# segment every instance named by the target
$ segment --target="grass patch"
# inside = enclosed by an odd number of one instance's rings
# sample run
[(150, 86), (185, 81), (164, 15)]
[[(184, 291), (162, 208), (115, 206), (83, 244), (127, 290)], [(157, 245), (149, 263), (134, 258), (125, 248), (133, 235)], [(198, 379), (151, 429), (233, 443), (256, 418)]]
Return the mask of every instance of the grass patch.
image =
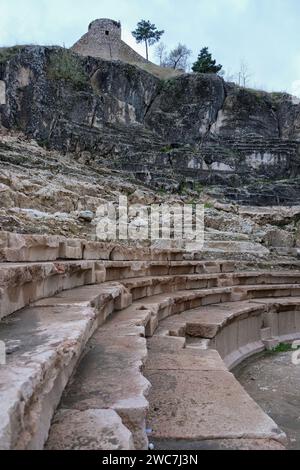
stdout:
[(270, 94), (271, 98), (275, 104), (281, 103), (283, 101), (290, 98), (292, 96), (285, 92), (271, 92)]
[(163, 188), (159, 188), (157, 191), (157, 192), (160, 196), (164, 196), (164, 195), (168, 194), (168, 191)]
[(85, 72), (80, 58), (75, 55), (65, 48), (56, 52), (51, 55), (48, 67), (47, 73), (49, 79), (54, 80), (64, 80), (70, 82), (75, 86), (80, 89), (84, 87), (88, 83), (88, 78)]
[(177, 77), (183, 74), (183, 72), (179, 70), (175, 70), (171, 68), (169, 68), (161, 67), (155, 64), (150, 62), (146, 63), (139, 62), (139, 63), (132, 62), (132, 64), (145, 71), (153, 75), (162, 80), (164, 80)]
[(197, 182), (195, 182), (194, 185), (193, 189), (195, 189), (193, 190), (199, 194), (199, 195), (203, 193), (204, 189), (204, 186), (201, 184)]
[(19, 53), (25, 46), (14, 46), (10, 47), (0, 48), (0, 65), (4, 65), (5, 64), (11, 59)]
[(170, 145), (163, 147), (161, 150), (162, 153), (170, 153), (168, 152), (172, 151), (172, 146)]
[[(280, 343), (278, 346), (267, 352), (270, 354), (277, 354), (282, 353), (295, 351), (295, 350), (292, 346), (292, 344), (284, 343)], [(299, 347), (298, 350), (300, 347), (300, 345)]]

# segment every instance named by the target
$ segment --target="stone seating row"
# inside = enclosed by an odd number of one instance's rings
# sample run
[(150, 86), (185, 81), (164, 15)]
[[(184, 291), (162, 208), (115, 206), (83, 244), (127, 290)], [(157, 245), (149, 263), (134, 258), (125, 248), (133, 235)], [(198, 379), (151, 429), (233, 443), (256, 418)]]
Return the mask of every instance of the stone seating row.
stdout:
[(236, 302), (227, 302), (220, 304), (215, 304), (186, 311), (161, 322), (155, 334), (165, 336), (179, 336), (187, 338), (187, 347), (196, 348), (210, 348), (218, 351), (229, 369), (233, 368), (248, 357), (263, 350), (273, 348), (281, 342), (292, 342), (300, 337), (300, 297), (289, 297), (275, 298), (270, 297)]
[[(0, 231), (0, 262), (35, 262), (63, 260), (92, 260), (115, 261), (178, 261), (187, 260), (204, 261), (211, 258), (211, 262), (218, 259), (222, 256), (229, 261), (233, 259), (239, 261), (242, 254), (249, 255), (249, 263), (255, 255), (257, 263), (267, 263), (270, 252), (260, 244), (240, 241), (225, 241), (207, 240), (202, 251), (198, 250), (187, 252), (179, 248), (162, 249), (142, 247), (138, 248), (114, 242), (109, 243), (69, 238), (53, 235), (38, 235), (22, 234)], [(297, 249), (289, 254), (297, 257)], [(282, 255), (289, 255), (285, 251)]]
[(79, 260), (110, 260), (114, 261), (155, 260), (167, 261), (176, 260), (182, 260), (186, 254), (183, 250), (177, 249), (164, 250), (147, 248), (137, 248), (115, 243), (108, 243), (75, 239), (71, 239), (60, 236), (52, 235), (39, 235), (17, 234), (9, 232), (0, 231), (0, 262), (26, 262), (53, 261), (62, 259)]
[[(203, 411), (203, 426), (198, 426), (201, 416), (189, 408), (190, 416), (195, 415), (193, 433), (188, 434), (187, 425), (182, 435), (182, 445), (195, 445), (195, 440), (207, 448), (218, 442), (220, 448), (233, 445), (279, 448), (285, 440), (283, 434), (235, 382), (227, 369), (254, 352), (271, 346), (281, 339), (291, 340), (299, 336), (300, 272), (290, 271), (288, 263), (262, 264), (266, 271), (246, 271), (250, 264), (226, 261), (164, 260), (78, 260), (42, 262), (5, 262), (0, 264), (0, 338), (7, 346), (7, 365), (0, 368), (0, 449), (42, 449), (50, 431), (46, 448), (83, 449), (146, 449), (149, 443), (146, 428), (159, 421), (151, 436), (161, 447), (179, 439), (179, 427), (174, 426), (174, 434), (164, 434), (168, 424), (173, 430), (173, 418), (168, 415), (167, 400), (156, 413), (150, 393), (150, 414), (147, 397), (151, 382), (159, 403), (173, 379), (177, 391), (173, 398), (182, 412), (186, 405), (180, 397), (185, 381), (199, 391), (196, 402)], [(242, 424), (236, 411), (231, 425), (230, 418), (235, 401), (246, 406)], [(160, 358), (162, 342), (174, 352), (180, 350), (178, 357)], [(159, 366), (147, 365), (147, 338), (150, 351)], [(226, 385), (231, 399), (223, 401), (219, 383)], [(206, 387), (213, 390), (208, 407), (205, 401)], [(200, 372), (195, 380), (190, 378), (192, 370)], [(195, 397), (190, 396), (186, 399), (192, 403)], [(58, 406), (51, 428), (51, 419)], [(161, 385), (165, 374), (167, 384)], [(284, 271), (274, 270), (279, 265)], [(226, 434), (226, 425), (231, 431)]]
[[(1, 450), (16, 449), (42, 449), (47, 438), (53, 414), (60, 401), (62, 393), (69, 380), (88, 341), (95, 332), (107, 319), (112, 313), (125, 308), (131, 304), (131, 296), (121, 284), (109, 283), (104, 285), (79, 287), (36, 302), (30, 306), (11, 315), (0, 323), (0, 340), (6, 345), (6, 364), (0, 366), (0, 446)], [(111, 413), (109, 417), (113, 431), (121, 434), (121, 440), (133, 447), (131, 434), (115, 414)]]
[(63, 261), (24, 263), (0, 263), (0, 319), (44, 297), (52, 296), (61, 291), (84, 285), (108, 282), (115, 280), (122, 282), (132, 293), (134, 299), (170, 291), (189, 289), (211, 288), (225, 286), (237, 286), (247, 284), (292, 284), (300, 281), (300, 272), (293, 271), (271, 272), (267, 271), (233, 272), (238, 267), (238, 263), (230, 263), (221, 261), (204, 263), (187, 261), (175, 262), (114, 262), (86, 261), (78, 260), (76, 261)]
[[(277, 426), (251, 399), (228, 371), (249, 356), (267, 349), (273, 348), (281, 342), (291, 342), (300, 337), (300, 297), (281, 297), (275, 298), (271, 297), (232, 302), (227, 302), (194, 308), (164, 319), (159, 324), (153, 336), (148, 339), (149, 358), (146, 364), (145, 375), (152, 385), (149, 400), (148, 426), (151, 430), (149, 437), (157, 449), (274, 449), (279, 449), (286, 444), (284, 435)], [(188, 356), (192, 352), (196, 355), (192, 359)]]
[(203, 261), (199, 260), (165, 261), (123, 261), (119, 262), (107, 261), (100, 261), (97, 265), (96, 269), (104, 271), (104, 277), (106, 281), (129, 279), (142, 277), (180, 275), (205, 274), (224, 274), (248, 271), (259, 272), (263, 271), (271, 273), (273, 272), (300, 271), (300, 262), (295, 260), (293, 261), (285, 261), (279, 260), (260, 262), (239, 261), (229, 260), (217, 259)]
[[(0, 444), (1, 448), (41, 448), (46, 438), (52, 414), (59, 401), (62, 392), (88, 340), (98, 325), (102, 325), (93, 336), (72, 380), (66, 390), (65, 397), (55, 418), (47, 448), (68, 448), (68, 444), (76, 448), (114, 447), (107, 437), (113, 432), (112, 440), (123, 443), (124, 448), (147, 448), (146, 419), (148, 406), (146, 398), (150, 385), (143, 377), (141, 372), (148, 356), (144, 337), (153, 316), (153, 306), (157, 305), (156, 310), (164, 310), (171, 301), (160, 298), (149, 298), (147, 304), (138, 302), (126, 308), (131, 301), (130, 294), (116, 283), (100, 285), (74, 289), (58, 294), (55, 298), (42, 300), (30, 307), (9, 317), (7, 323), (1, 325), (1, 339), (7, 342), (9, 349), (9, 369), (1, 369), (1, 398), (2, 430)], [(91, 423), (95, 423), (95, 418), (100, 432), (99, 437), (94, 444), (87, 439), (85, 445), (82, 440), (91, 430)], [(64, 439), (64, 431), (75, 419), (82, 424), (73, 434), (67, 433), (69, 441)], [(113, 428), (105, 432), (105, 413), (109, 418)], [(184, 304), (192, 299), (187, 292)], [(300, 299), (291, 299), (296, 306)], [(267, 433), (259, 436), (265, 438), (271, 435)], [(273, 431), (272, 438), (278, 444)], [(117, 313), (112, 313), (117, 309), (123, 309)], [(185, 339), (168, 337), (172, 340)], [(121, 417), (122, 423), (116, 417)]]
[[(68, 448), (87, 448), (89, 444), (80, 446), (81, 430), (90, 428), (89, 410), (113, 409), (122, 419), (123, 424), (131, 431), (135, 447), (139, 449), (146, 448), (149, 437), (153, 439), (158, 448), (166, 448), (176, 442), (176, 450), (181, 440), (182, 449), (189, 445), (201, 448), (219, 447), (279, 449), (284, 445), (285, 437), (275, 424), (250, 398), (230, 373), (215, 350), (203, 351), (203, 345), (188, 342), (192, 338), (203, 340), (201, 315), (205, 312), (207, 301), (213, 309), (227, 309), (228, 324), (235, 319), (258, 318), (259, 314), (266, 314), (265, 322), (274, 304), (273, 296), (268, 299), (270, 306), (266, 308), (265, 299), (222, 304), (216, 302), (216, 298), (207, 299), (202, 307), (203, 290), (195, 292), (187, 291), (157, 295), (134, 301), (130, 307), (111, 316), (93, 337), (89, 348), (66, 390), (62, 401), (54, 419), (47, 445), (47, 449)], [(137, 363), (135, 341), (141, 341), (145, 335), (148, 336), (150, 359), (146, 362), (147, 352)], [(73, 421), (74, 413), (82, 413), (82, 428), (65, 438), (64, 431)], [(267, 341), (270, 331), (268, 326), (262, 322), (257, 329), (260, 337)], [(146, 398), (150, 390), (141, 375), (142, 370), (154, 389), (154, 395), (150, 395), (150, 414)], [(217, 301), (227, 300), (225, 295), (232, 290), (227, 287), (208, 294), (219, 296)], [(178, 425), (174, 424), (171, 412), (173, 403), (179, 411)], [(252, 352), (248, 344), (248, 326), (244, 325), (246, 329), (243, 335), (248, 355)], [(198, 390), (197, 396), (186, 397), (185, 388), (189, 384), (192, 390)], [(300, 298), (283, 299), (300, 307)], [(202, 414), (189, 407), (189, 403), (197, 403)], [(288, 285), (285, 293), (290, 296), (295, 286)], [(184, 357), (176, 358), (173, 353), (183, 350)], [(210, 405), (207, 412), (205, 403), (208, 392)], [(196, 316), (190, 323), (186, 319), (187, 314)], [(148, 428), (153, 430), (150, 437), (146, 433), (146, 418)], [(192, 329), (199, 326), (199, 339)], [(162, 341), (169, 342), (162, 352), (161, 347)], [(242, 417), (237, 403), (244, 407)], [(250, 341), (253, 336), (253, 328), (250, 324)], [(165, 353), (152, 358), (150, 354)], [(271, 286), (259, 286), (266, 290)], [(222, 396), (224, 387), (228, 393)], [(197, 314), (201, 319), (196, 324)], [(191, 415), (184, 414), (187, 408)], [(282, 298), (274, 302), (281, 304)], [(208, 339), (205, 348), (209, 347)]]
[(80, 286), (91, 284), (95, 284), (96, 280), (95, 273), (95, 263), (90, 261), (70, 261), (68, 262), (22, 263), (0, 263), (0, 319), (40, 299), (54, 295), (64, 290), (71, 289)]

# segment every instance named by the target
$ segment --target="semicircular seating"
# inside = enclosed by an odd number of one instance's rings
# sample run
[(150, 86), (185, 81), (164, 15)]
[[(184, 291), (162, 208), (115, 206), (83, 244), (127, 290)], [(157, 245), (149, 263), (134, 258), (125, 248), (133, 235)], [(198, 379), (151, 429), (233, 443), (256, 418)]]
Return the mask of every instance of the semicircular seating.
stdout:
[(0, 339), (6, 346), (6, 364), (0, 366), (0, 449), (67, 449), (146, 449), (150, 439), (158, 449), (253, 448), (283, 448), (286, 436), (246, 393), (230, 372), (231, 368), (252, 354), (273, 347), (281, 341), (300, 339), (300, 263), (280, 261), (240, 262), (236, 260), (197, 260), (181, 251), (136, 250), (122, 246), (54, 237), (26, 236), (0, 233)]

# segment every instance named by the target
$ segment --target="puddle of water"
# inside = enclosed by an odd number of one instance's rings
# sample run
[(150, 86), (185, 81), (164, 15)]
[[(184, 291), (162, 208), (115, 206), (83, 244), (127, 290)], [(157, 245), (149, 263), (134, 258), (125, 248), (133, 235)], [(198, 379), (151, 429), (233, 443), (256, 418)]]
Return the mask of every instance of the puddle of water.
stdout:
[(252, 358), (244, 362), (233, 371), (235, 376), (250, 395), (260, 406), (278, 425), (287, 435), (289, 443), (287, 448), (300, 451), (300, 365), (297, 366), (292, 363), (292, 352), (285, 353), (273, 354), (263, 353)]

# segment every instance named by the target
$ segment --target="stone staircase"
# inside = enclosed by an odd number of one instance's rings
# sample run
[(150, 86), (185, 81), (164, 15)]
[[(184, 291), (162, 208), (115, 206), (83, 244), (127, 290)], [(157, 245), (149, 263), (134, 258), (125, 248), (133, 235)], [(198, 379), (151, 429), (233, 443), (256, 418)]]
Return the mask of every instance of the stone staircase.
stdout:
[(0, 366), (0, 449), (7, 449), (135, 449), (146, 449), (150, 440), (159, 449), (195, 449), (226, 448), (277, 449), (285, 447), (285, 435), (246, 393), (230, 372), (231, 368), (254, 353), (272, 348), (282, 341), (300, 339), (300, 262), (286, 259), (249, 261), (219, 259), (201, 260), (199, 253), (186, 253), (180, 250), (160, 251), (55, 237), (18, 235), (1, 232), (0, 241), (0, 340), (6, 344), (7, 364)]

